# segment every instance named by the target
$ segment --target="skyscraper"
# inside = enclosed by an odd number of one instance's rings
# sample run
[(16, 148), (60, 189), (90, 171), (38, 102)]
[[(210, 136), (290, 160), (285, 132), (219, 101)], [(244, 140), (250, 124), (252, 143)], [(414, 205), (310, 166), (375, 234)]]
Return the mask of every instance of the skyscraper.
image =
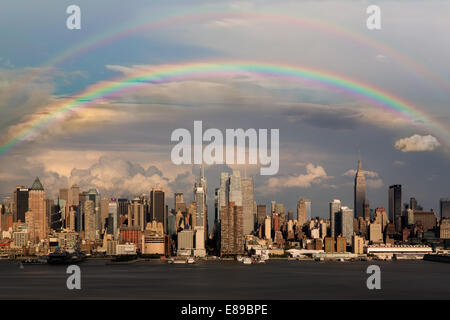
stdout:
[(358, 160), (358, 168), (355, 176), (354, 189), (354, 213), (356, 218), (360, 217), (364, 217), (364, 203), (366, 199), (365, 180), (364, 172), (362, 170), (362, 163), (360, 157)]
[(340, 200), (334, 199), (333, 201), (329, 203), (330, 213), (330, 234), (332, 238), (335, 238), (337, 236), (336, 231), (336, 215), (341, 209), (341, 204)]
[(253, 178), (241, 178), (242, 201), (243, 211), (243, 229), (244, 235), (250, 234), (254, 229), (254, 214), (253, 209), (254, 195), (254, 191)]
[(229, 202), (228, 206), (222, 207), (221, 222), (221, 255), (234, 254), (243, 254), (244, 250), (244, 246), (243, 221), (243, 210), (242, 206), (236, 206), (233, 202)]
[(152, 223), (154, 219), (155, 221), (163, 223), (164, 228), (164, 232), (166, 232), (166, 226), (165, 193), (163, 189), (161, 188), (152, 188), (150, 195), (151, 208), (150, 209), (150, 219)]
[(138, 229), (139, 230), (144, 231), (146, 226), (144, 207), (142, 201), (139, 197), (135, 197), (132, 202), (128, 204), (127, 214), (128, 216), (128, 227), (137, 227)]
[(311, 220), (311, 200), (307, 199), (301, 199), (298, 201), (297, 208), (297, 217), (298, 223), (303, 226), (306, 222)]
[(101, 214), (100, 209), (101, 211), (101, 207), (100, 200), (101, 202), (100, 196), (97, 190), (98, 189), (90, 189), (88, 192), (88, 200), (93, 201), (94, 205), (95, 223), (95, 229), (99, 235), (102, 229)]
[(267, 215), (267, 212), (266, 205), (257, 205), (257, 225), (260, 226), (264, 225), (265, 219)]
[(440, 201), (440, 218), (442, 219), (446, 218), (450, 218), (450, 198), (441, 198)]
[(74, 183), (68, 192), (68, 204), (78, 206), (80, 201), (80, 197), (79, 199), (80, 193), (80, 187)]
[(202, 167), (200, 176), (199, 181), (194, 184), (194, 200), (196, 203), (196, 226), (206, 228), (207, 208), (207, 183), (206, 179), (204, 175), (203, 167)]
[(37, 243), (47, 237), (48, 227), (48, 220), (46, 216), (46, 194), (42, 185), (39, 179), (40, 178), (36, 178), (29, 191), (29, 198), (28, 211), (26, 215), (27, 217), (31, 218), (29, 222), (27, 221), (30, 234), (30, 240), (35, 243)]
[(369, 200), (367, 199), (365, 199), (363, 204), (364, 210), (364, 215), (363, 213), (364, 220), (369, 221), (370, 219), (370, 207)]
[[(241, 254), (244, 249), (244, 245), (243, 206), (242, 183), (240, 173), (238, 170), (233, 170), (232, 175), (228, 177), (228, 174), (222, 173), (221, 176), (221, 187), (219, 191), (219, 202), (226, 204), (220, 207), (220, 228), (221, 232), (220, 239), (221, 243), (220, 246), (221, 254)], [(225, 189), (225, 193), (221, 194), (223, 189)], [(252, 202), (252, 209), (253, 207), (253, 200)]]
[(113, 235), (114, 240), (118, 240), (118, 235), (117, 231), (119, 226), (119, 224), (118, 204), (116, 199), (112, 199), (109, 201), (108, 210), (108, 233)]
[(187, 211), (186, 202), (184, 201), (184, 197), (183, 193), (175, 193), (174, 198), (175, 204), (174, 209), (175, 207), (175, 212), (181, 211), (181, 213), (185, 215)]
[(84, 215), (85, 213), (84, 220), (85, 240), (91, 241), (95, 241), (96, 239), (96, 222), (95, 209), (95, 205), (94, 201), (90, 200), (86, 200), (84, 204)]
[(194, 188), (194, 197), (196, 205), (195, 217), (195, 255), (201, 256), (205, 255), (205, 240), (207, 236), (207, 181), (204, 172), (203, 166), (202, 165), (199, 181), (195, 183)]
[(340, 211), (336, 214), (335, 220), (336, 226), (336, 231), (337, 235), (341, 235), (342, 237), (346, 238), (347, 243), (350, 244), (352, 239), (354, 227), (353, 221), (354, 219), (354, 214), (353, 210), (345, 206), (342, 206)]
[(232, 202), (237, 206), (242, 206), (242, 188), (240, 171), (238, 170), (233, 170), (233, 172), (229, 179), (228, 190), (228, 202)]
[(22, 223), (26, 222), (25, 219), (25, 214), (28, 210), (29, 194), (29, 189), (22, 186), (17, 186), (15, 190), (14, 191), (14, 199), (13, 214), (13, 218), (14, 222), (16, 222), (20, 220)]
[(109, 199), (105, 198), (102, 198), (100, 202), (100, 224), (99, 229), (102, 231), (104, 231), (105, 227), (107, 224), (109, 216)]
[(410, 208), (411, 210), (415, 210), (416, 209), (418, 204), (416, 198), (412, 197), (410, 199)]
[(391, 185), (389, 188), (389, 218), (391, 222), (395, 224), (396, 228), (402, 227), (399, 224), (401, 223), (400, 218), (401, 220), (402, 210), (402, 186), (400, 185)]

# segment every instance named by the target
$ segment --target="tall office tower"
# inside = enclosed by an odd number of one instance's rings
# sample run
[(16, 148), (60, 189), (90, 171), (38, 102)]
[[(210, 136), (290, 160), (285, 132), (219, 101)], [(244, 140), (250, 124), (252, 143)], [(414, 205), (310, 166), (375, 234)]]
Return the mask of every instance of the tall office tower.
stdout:
[(386, 227), (389, 223), (389, 220), (387, 216), (386, 211), (384, 207), (377, 207), (375, 211), (375, 214), (373, 223), (377, 223), (380, 224), (382, 228), (382, 231), (383, 233)]
[(311, 220), (311, 201), (308, 199), (301, 199), (298, 201), (297, 208), (297, 217), (298, 223), (303, 226), (306, 222)]
[(358, 160), (358, 168), (355, 176), (354, 187), (354, 206), (355, 218), (362, 217), (364, 217), (364, 202), (366, 198), (366, 194), (365, 179), (364, 173), (362, 170), (362, 165), (360, 157)]
[(186, 201), (185, 203), (184, 198), (184, 197), (183, 193), (175, 193), (174, 198), (175, 203), (174, 208), (175, 208), (175, 212), (181, 211), (181, 213), (185, 215), (187, 211)]
[(37, 243), (42, 240), (46, 239), (48, 231), (47, 227), (46, 206), (46, 194), (42, 185), (39, 179), (40, 178), (36, 178), (29, 191), (29, 197), (28, 212), (32, 220), (28, 226), (30, 233), (30, 240), (35, 243)]
[(214, 222), (216, 226), (220, 220), (220, 207), (221, 199), (220, 188), (216, 188), (215, 191), (214, 197), (215, 209), (215, 218)]
[(227, 205), (229, 201), (228, 196), (229, 196), (228, 192), (229, 188), (229, 175), (227, 172), (223, 172), (221, 173), (220, 182), (220, 204), (219, 208), (220, 208)]
[(108, 208), (108, 215), (109, 219), (108, 228), (108, 233), (113, 235), (114, 240), (118, 240), (118, 235), (119, 219), (118, 208), (118, 204), (116, 199), (112, 199), (109, 201)]
[(88, 197), (88, 193), (84, 191), (82, 192), (80, 192), (79, 197), (79, 202), (82, 207), (84, 206), (85, 201), (89, 200)]
[(65, 188), (61, 188), (60, 190), (59, 188), (59, 198), (60, 200), (64, 200), (67, 204), (69, 196), (69, 189)]
[(417, 205), (418, 205), (416, 198), (412, 197), (410, 199), (410, 204), (409, 206), (411, 210), (413, 210), (417, 209)]
[(261, 226), (263, 226), (266, 218), (267, 216), (267, 210), (266, 205), (257, 205), (257, 223), (258, 227)]
[(440, 201), (440, 218), (442, 219), (446, 218), (450, 218), (450, 198), (441, 198)]
[(336, 226), (336, 231), (337, 235), (341, 235), (342, 237), (346, 238), (348, 244), (349, 243), (350, 244), (352, 239), (354, 227), (354, 214), (353, 210), (345, 206), (342, 206), (340, 211), (336, 214), (335, 220)]
[(288, 221), (293, 220), (293, 211), (292, 210), (288, 210)]
[(105, 198), (102, 198), (100, 202), (100, 229), (103, 233), (105, 229), (105, 227), (107, 224), (107, 220), (109, 217), (109, 199)]
[(279, 214), (280, 215), (285, 213), (285, 211), (284, 204), (280, 203), (276, 203), (275, 209), (275, 213)]
[(336, 232), (336, 215), (341, 209), (341, 204), (340, 200), (334, 199), (333, 201), (329, 203), (330, 219), (330, 235), (333, 239), (334, 238), (338, 235)]
[(55, 204), (54, 200), (48, 199), (46, 199), (46, 219), (47, 227), (46, 227), (48, 231), (49, 231), (51, 227), (52, 209), (53, 211), (54, 202)]
[(97, 190), (98, 189), (90, 189), (88, 192), (88, 200), (93, 201), (94, 205), (95, 222), (95, 226), (96, 234), (98, 234), (99, 235), (102, 229), (101, 214), (101, 201), (100, 196)]
[(194, 200), (196, 203), (196, 227), (206, 227), (207, 205), (207, 192), (206, 179), (204, 176), (203, 167), (202, 167), (199, 181), (194, 184)]
[(120, 198), (117, 200), (118, 204), (118, 210), (119, 218), (122, 216), (126, 216), (128, 212), (128, 199), (124, 198)]
[(276, 211), (276, 201), (271, 201), (271, 214), (275, 213)]
[(233, 172), (229, 179), (228, 198), (228, 202), (232, 202), (237, 206), (242, 206), (242, 188), (240, 172), (239, 170), (233, 170)]
[(85, 236), (85, 240), (91, 241), (95, 241), (96, 239), (96, 222), (95, 209), (95, 205), (94, 201), (88, 200), (84, 202), (84, 224)]
[(215, 191), (215, 198), (214, 196), (215, 204), (215, 211), (214, 228), (213, 232), (215, 249), (216, 252), (220, 252), (221, 238), (221, 221), (220, 223), (221, 215), (221, 208), (220, 203), (221, 205), (223, 195), (221, 192), (221, 188), (216, 188)]
[(221, 207), (221, 255), (234, 254), (244, 254), (244, 245), (243, 222), (243, 206), (236, 206), (234, 202), (229, 202), (228, 206)]
[(253, 212), (254, 192), (253, 178), (242, 178), (241, 181), (242, 198), (243, 214), (243, 228), (244, 235), (251, 234), (254, 229), (254, 216)]
[(271, 239), (271, 218), (270, 216), (266, 216), (265, 218), (264, 225), (264, 231), (265, 239), (267, 239), (267, 240)]
[(51, 212), (51, 223), (50, 228), (55, 231), (57, 232), (61, 231), (63, 225), (62, 212), (62, 207), (59, 202), (65, 202), (58, 199), (54, 201)]
[(155, 220), (162, 223), (164, 228), (164, 232), (166, 232), (167, 223), (166, 222), (166, 213), (165, 194), (164, 189), (160, 188), (152, 188), (151, 192), (150, 193), (150, 219), (152, 223), (154, 219)]
[(369, 200), (365, 199), (363, 205), (364, 208), (363, 215), (364, 220), (369, 221), (370, 221), (370, 205)]
[(14, 222), (18, 222), (19, 220), (24, 223), (25, 222), (25, 214), (28, 210), (29, 194), (29, 189), (22, 186), (16, 186), (16, 188), (14, 191), (14, 195), (13, 216), (13, 220)]
[(71, 231), (73, 231), (75, 232), (77, 227), (76, 224), (77, 206), (67, 205), (66, 206), (66, 210), (65, 208), (66, 214), (65, 223), (65, 227)]
[(74, 183), (68, 192), (68, 204), (78, 206), (80, 202), (79, 195), (80, 197), (80, 187)]
[(401, 185), (391, 185), (389, 188), (389, 217), (390, 221), (394, 223), (396, 227), (396, 229), (400, 228), (400, 221), (402, 213), (402, 196)]
[(139, 197), (135, 197), (132, 201), (132, 202), (128, 204), (127, 217), (128, 215), (128, 227), (139, 227), (140, 231), (144, 231), (146, 226), (145, 215), (144, 205)]

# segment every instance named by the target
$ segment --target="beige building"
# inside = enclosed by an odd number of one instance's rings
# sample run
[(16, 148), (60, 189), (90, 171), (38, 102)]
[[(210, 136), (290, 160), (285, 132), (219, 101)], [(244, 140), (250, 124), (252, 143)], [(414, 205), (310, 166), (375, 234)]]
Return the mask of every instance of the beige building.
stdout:
[(46, 214), (46, 194), (42, 185), (37, 177), (29, 191), (28, 207), (28, 211), (26, 214), (26, 222), (28, 225), (30, 240), (33, 243), (37, 243), (47, 238), (48, 228), (48, 220)]
[(78, 185), (74, 184), (68, 191), (68, 204), (78, 206), (80, 201), (80, 189)]
[(307, 199), (301, 199), (298, 201), (297, 208), (297, 216), (298, 224), (301, 226), (305, 224), (310, 218), (311, 220), (311, 201)]
[(146, 229), (142, 234), (142, 254), (156, 254), (165, 255), (165, 238), (164, 234), (163, 225), (161, 222), (157, 222), (155, 220), (151, 223), (147, 223)]
[(382, 229), (382, 225), (378, 223), (371, 223), (369, 227), (369, 240), (373, 243), (383, 243), (383, 236)]
[(128, 226), (131, 227), (139, 227), (141, 231), (144, 231), (145, 225), (144, 206), (140, 199), (141, 198), (136, 197), (132, 202), (128, 204)]
[(440, 238), (443, 239), (450, 239), (450, 220), (449, 218), (445, 218), (441, 220), (440, 227)]
[(96, 239), (96, 224), (95, 209), (95, 205), (93, 201), (89, 200), (85, 202), (84, 207), (84, 213), (85, 215), (84, 220), (85, 240), (91, 241), (95, 241)]
[(221, 207), (221, 255), (228, 254), (242, 254), (244, 251), (243, 214), (243, 206), (236, 206), (234, 202), (229, 202), (229, 205)]
[(241, 178), (242, 203), (243, 209), (243, 229), (244, 235), (250, 234), (254, 229), (254, 189), (253, 178)]
[(270, 216), (266, 216), (264, 223), (264, 231), (265, 239), (267, 240), (271, 240), (271, 218)]
[(364, 241), (362, 237), (354, 235), (352, 238), (352, 253), (357, 254), (363, 254), (364, 252)]

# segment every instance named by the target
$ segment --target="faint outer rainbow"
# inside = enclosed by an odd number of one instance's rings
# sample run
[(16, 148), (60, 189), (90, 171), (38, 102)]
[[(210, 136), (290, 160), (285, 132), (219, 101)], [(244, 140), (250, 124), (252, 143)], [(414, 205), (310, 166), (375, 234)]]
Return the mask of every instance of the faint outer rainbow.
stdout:
[(366, 98), (375, 103), (376, 106), (383, 107), (392, 112), (422, 124), (432, 131), (439, 131), (436, 135), (443, 136), (447, 139), (449, 135), (447, 129), (430, 119), (416, 106), (392, 94), (364, 83), (343, 76), (305, 67), (258, 62), (232, 61), (215, 61), (211, 62), (198, 62), (158, 67), (152, 70), (111, 82), (97, 84), (90, 87), (73, 99), (64, 101), (54, 105), (54, 110), (31, 123), (0, 146), (0, 156), (31, 135), (35, 135), (41, 129), (57, 121), (62, 120), (73, 111), (86, 107), (107, 97), (127, 90), (134, 89), (142, 85), (154, 83), (154, 84), (200, 78), (229, 77), (230, 75), (251, 74), (262, 78), (266, 77), (287, 78), (293, 80), (310, 81), (324, 86), (331, 87), (348, 94)]
[[(343, 39), (347, 39), (368, 47), (378, 50), (377, 54), (382, 53), (394, 58), (413, 71), (441, 87), (450, 88), (450, 83), (421, 64), (413, 59), (391, 47), (381, 42), (375, 40), (365, 35), (322, 20), (305, 17), (291, 16), (293, 15), (282, 13), (273, 13), (245, 11), (246, 10), (236, 11), (222, 8), (212, 7), (214, 8), (202, 9), (185, 10), (163, 17), (158, 17), (150, 21), (133, 21), (108, 30), (79, 43), (47, 61), (42, 67), (43, 70), (48, 70), (65, 61), (78, 57), (104, 45), (133, 34), (154, 29), (171, 26), (194, 21), (208, 21), (212, 19), (253, 19), (272, 22), (280, 24), (295, 25), (319, 31), (328, 34), (334, 35)], [(23, 87), (44, 72), (38, 68), (17, 80), (8, 91), (8, 96), (12, 94)]]

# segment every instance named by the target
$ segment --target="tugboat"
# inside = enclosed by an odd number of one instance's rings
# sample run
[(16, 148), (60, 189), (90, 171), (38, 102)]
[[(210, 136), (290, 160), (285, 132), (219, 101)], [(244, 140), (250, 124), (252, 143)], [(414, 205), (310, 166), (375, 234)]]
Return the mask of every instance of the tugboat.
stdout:
[(84, 261), (86, 258), (86, 254), (78, 249), (78, 248), (74, 251), (73, 252), (63, 251), (57, 247), (56, 251), (48, 255), (47, 262), (49, 264), (55, 265), (60, 264), (75, 264)]

